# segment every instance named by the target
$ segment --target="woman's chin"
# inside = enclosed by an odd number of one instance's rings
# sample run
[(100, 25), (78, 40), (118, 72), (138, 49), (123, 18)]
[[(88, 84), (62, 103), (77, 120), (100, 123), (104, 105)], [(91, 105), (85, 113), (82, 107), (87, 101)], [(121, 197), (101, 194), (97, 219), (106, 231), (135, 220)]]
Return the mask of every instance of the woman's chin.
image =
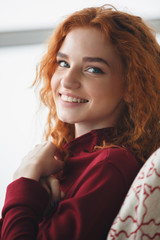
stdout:
[(73, 117), (72, 119), (60, 116), (58, 116), (59, 120), (65, 123), (71, 124), (75, 124), (75, 120), (74, 122)]

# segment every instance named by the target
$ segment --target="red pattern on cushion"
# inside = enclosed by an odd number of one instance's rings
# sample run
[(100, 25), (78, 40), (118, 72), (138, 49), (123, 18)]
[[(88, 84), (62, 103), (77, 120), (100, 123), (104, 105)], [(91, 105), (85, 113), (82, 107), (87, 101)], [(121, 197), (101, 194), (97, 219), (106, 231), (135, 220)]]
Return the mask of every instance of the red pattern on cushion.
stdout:
[(135, 179), (129, 191), (119, 212), (112, 225), (108, 235), (107, 240), (123, 240), (127, 239), (132, 240), (156, 240), (160, 239), (160, 148), (155, 152), (151, 156), (143, 166)]

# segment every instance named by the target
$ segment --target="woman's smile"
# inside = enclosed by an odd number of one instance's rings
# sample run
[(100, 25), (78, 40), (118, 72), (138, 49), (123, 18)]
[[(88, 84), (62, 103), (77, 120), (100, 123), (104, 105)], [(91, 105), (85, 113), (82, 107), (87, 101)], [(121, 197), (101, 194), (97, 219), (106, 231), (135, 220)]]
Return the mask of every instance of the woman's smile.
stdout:
[(65, 102), (74, 103), (84, 103), (88, 102), (88, 100), (80, 98), (81, 97), (77, 97), (69, 95), (64, 94), (60, 94), (61, 99)]

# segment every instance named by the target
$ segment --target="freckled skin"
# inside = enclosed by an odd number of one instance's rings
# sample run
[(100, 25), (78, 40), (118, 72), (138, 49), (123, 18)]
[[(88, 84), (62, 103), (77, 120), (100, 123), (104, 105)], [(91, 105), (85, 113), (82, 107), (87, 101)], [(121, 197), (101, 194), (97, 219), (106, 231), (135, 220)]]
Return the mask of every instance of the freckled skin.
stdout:
[[(122, 63), (119, 55), (114, 46), (104, 36), (98, 29), (85, 27), (87, 28), (77, 28), (68, 33), (57, 55), (57, 63), (58, 65), (51, 82), (54, 100), (56, 105), (57, 112), (59, 119), (65, 122), (75, 124), (76, 136), (79, 136), (93, 129), (113, 126), (115, 123), (123, 105), (123, 72)], [(74, 104), (75, 103), (64, 104), (60, 97), (60, 93), (66, 94), (88, 100), (88, 103)]]

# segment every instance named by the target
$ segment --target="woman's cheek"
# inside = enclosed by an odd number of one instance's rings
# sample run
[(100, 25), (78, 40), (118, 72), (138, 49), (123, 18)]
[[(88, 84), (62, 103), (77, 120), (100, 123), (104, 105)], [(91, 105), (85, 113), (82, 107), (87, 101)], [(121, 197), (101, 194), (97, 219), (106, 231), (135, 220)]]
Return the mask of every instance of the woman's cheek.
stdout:
[(55, 91), (57, 83), (56, 77), (55, 74), (54, 74), (51, 80), (51, 87), (53, 91)]

